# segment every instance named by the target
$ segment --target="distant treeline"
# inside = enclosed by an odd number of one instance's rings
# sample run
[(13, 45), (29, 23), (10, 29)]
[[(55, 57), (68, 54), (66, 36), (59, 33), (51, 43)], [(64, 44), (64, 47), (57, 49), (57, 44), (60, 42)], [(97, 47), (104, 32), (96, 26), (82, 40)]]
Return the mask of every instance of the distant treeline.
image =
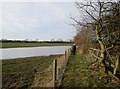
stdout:
[(13, 40), (3, 39), (1, 40), (0, 41), (0, 42), (5, 43), (13, 42), (18, 43), (16, 42), (25, 43), (74, 43), (71, 41), (35, 41), (23, 40)]

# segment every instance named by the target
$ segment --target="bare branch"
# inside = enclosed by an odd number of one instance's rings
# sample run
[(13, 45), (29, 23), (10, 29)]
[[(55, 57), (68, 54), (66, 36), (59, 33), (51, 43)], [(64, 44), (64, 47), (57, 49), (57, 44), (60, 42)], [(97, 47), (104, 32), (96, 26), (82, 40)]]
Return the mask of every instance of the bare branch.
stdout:
[(76, 4), (78, 7), (79, 8), (83, 10), (93, 19), (97, 22), (99, 21), (86, 9), (85, 8), (85, 7), (89, 7), (89, 5), (87, 5), (81, 4), (81, 7), (80, 4), (81, 3), (76, 3)]

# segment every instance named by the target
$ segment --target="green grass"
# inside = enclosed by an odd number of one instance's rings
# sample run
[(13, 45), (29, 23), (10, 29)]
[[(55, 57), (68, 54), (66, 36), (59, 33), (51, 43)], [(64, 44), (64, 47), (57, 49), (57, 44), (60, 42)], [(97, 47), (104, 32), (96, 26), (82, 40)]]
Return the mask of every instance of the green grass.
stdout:
[(13, 59), (7, 60), (9, 59), (3, 60), (2, 61), (2, 79), (3, 89), (14, 88), (18, 87), (19, 88), (25, 88), (25, 89), (32, 86), (33, 83), (36, 75), (37, 73), (41, 73), (39, 74), (40, 78), (39, 76), (39, 82), (43, 81), (45, 77), (46, 78), (49, 78), (45, 76), (47, 75), (43, 73), (45, 72), (44, 71), (52, 64), (53, 59), (59, 58), (62, 55), (55, 55), (51, 56), (47, 56), (35, 57), (21, 58)]
[(71, 46), (73, 44), (71, 43), (24, 43), (18, 42), (16, 43), (10, 42), (6, 43), (0, 43), (0, 48), (10, 48), (23, 47), (34, 47), (47, 46)]
[(62, 87), (68, 88), (73, 87), (71, 88), (76, 87), (80, 88), (84, 89), (82, 88), (92, 89), (94, 87), (98, 87), (94, 89), (105, 89), (105, 87), (110, 87), (114, 88), (115, 87), (120, 87), (119, 84), (114, 82), (106, 84), (105, 82), (106, 80), (104, 79), (100, 80), (99, 78), (101, 74), (97, 69), (97, 72), (95, 68), (93, 69), (91, 68), (90, 63), (92, 59), (86, 58), (86, 57), (85, 53), (84, 55), (81, 55), (77, 53), (76, 55), (72, 55), (70, 58), (67, 66), (66, 69), (63, 79), (61, 86)]

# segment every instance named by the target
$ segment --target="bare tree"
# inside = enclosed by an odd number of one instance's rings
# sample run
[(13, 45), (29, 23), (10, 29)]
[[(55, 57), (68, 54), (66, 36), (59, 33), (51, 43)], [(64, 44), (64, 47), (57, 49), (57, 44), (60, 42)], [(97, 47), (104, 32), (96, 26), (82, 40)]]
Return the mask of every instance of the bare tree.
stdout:
[[(91, 24), (92, 27), (95, 32), (96, 37), (100, 47), (100, 50), (96, 49), (91, 49), (94, 50), (98, 50), (100, 52), (100, 56), (97, 56), (93, 54), (98, 60), (99, 58), (99, 63), (101, 63), (103, 64), (105, 68), (105, 72), (108, 74), (109, 72), (115, 75), (116, 75), (117, 70), (119, 62), (119, 56), (118, 58), (120, 51), (119, 52), (120, 42), (120, 25), (119, 27), (120, 21), (120, 2), (102, 2), (99, 0), (96, 2), (85, 2), (87, 3), (76, 2), (77, 7), (80, 11), (84, 12), (83, 15), (83, 21), (79, 21), (72, 17), (70, 18), (76, 22), (78, 27), (81, 26), (86, 26), (86, 24)], [(113, 51), (113, 50), (117, 53), (113, 53), (118, 57), (115, 58), (116, 57), (112, 54), (110, 54), (111, 50)], [(116, 61), (112, 61), (115, 59), (116, 59)], [(114, 57), (113, 59), (112, 57), (113, 55)], [(113, 70), (108, 70), (111, 69)]]

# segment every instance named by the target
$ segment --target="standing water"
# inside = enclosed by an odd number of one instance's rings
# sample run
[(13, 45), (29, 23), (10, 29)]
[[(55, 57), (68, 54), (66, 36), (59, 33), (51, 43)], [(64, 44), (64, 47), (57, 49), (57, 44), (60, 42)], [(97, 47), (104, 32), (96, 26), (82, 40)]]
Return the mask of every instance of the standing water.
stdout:
[(45, 56), (59, 54), (64, 54), (64, 52), (70, 48), (72, 47), (70, 46), (48, 46), (46, 47), (31, 47), (17, 48), (10, 48), (0, 49), (0, 52), (2, 52), (2, 55), (0, 55), (0, 59), (6, 59), (21, 58), (25, 57), (40, 56)]

